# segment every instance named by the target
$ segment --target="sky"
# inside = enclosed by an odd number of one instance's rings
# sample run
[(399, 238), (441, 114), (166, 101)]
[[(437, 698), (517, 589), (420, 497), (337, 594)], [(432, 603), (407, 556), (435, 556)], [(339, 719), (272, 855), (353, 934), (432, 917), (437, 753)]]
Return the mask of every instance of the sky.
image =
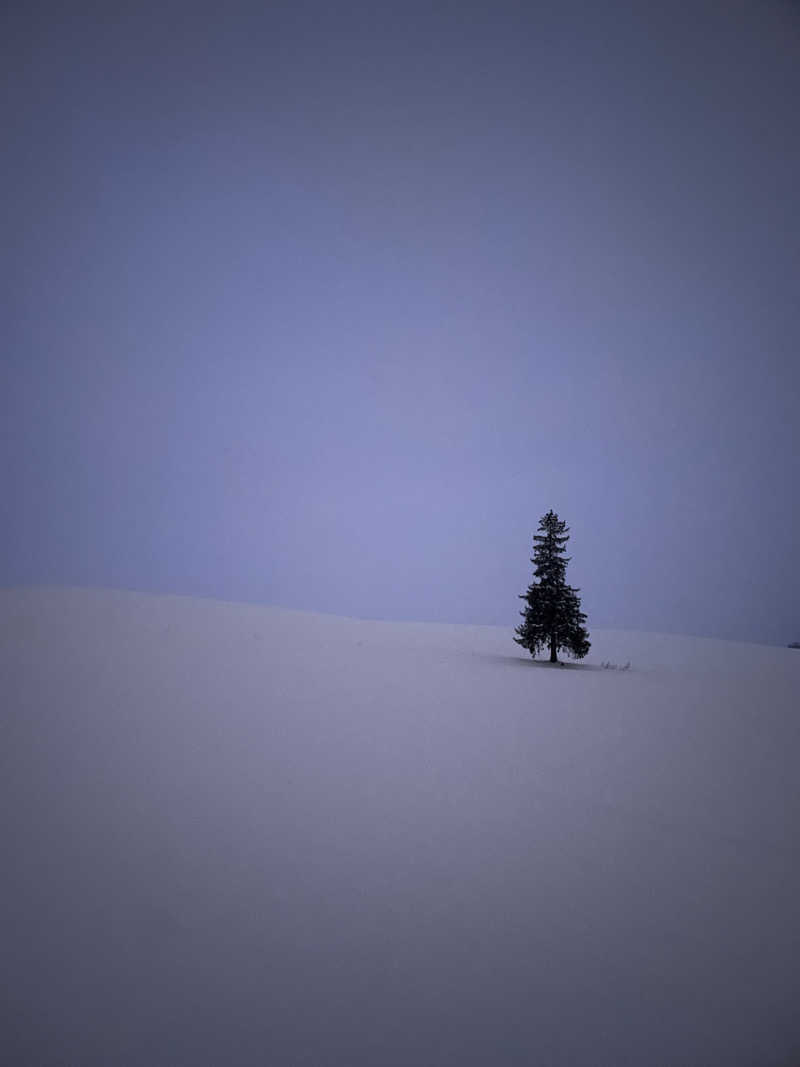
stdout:
[(0, 585), (92, 585), (248, 600), (363, 617), (514, 625), (531, 572), (531, 537), (550, 507), (571, 527), (569, 576), (592, 626), (665, 631), (780, 644), (800, 639), (799, 364), (800, 10), (794, 4), (392, 3), (152, 4), (132, 5), (6, 4), (0, 28), (4, 131), (0, 495)]

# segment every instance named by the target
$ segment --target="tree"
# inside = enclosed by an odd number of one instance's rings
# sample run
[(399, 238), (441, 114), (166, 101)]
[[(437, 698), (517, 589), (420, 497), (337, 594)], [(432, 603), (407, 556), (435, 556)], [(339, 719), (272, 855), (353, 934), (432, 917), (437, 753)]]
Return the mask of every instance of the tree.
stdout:
[(571, 558), (564, 555), (569, 529), (551, 509), (539, 522), (539, 534), (534, 535), (533, 557), (530, 561), (535, 564), (534, 581), (520, 598), (526, 601), (526, 607), (521, 613), (523, 621), (515, 630), (515, 642), (530, 651), (532, 658), (542, 648), (550, 648), (550, 662), (558, 662), (557, 653), (559, 649), (564, 649), (575, 658), (583, 658), (590, 649), (589, 635), (584, 626), (586, 615), (581, 612), (577, 589), (567, 585), (565, 579), (566, 567)]

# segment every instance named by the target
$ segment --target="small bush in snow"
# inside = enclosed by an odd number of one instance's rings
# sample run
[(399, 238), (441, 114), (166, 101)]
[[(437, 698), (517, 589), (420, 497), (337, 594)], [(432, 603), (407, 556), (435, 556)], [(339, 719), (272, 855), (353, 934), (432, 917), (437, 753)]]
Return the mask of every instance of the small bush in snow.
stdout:
[(625, 671), (630, 669), (631, 665), (630, 661), (627, 661), (624, 666), (613, 663), (609, 661), (603, 661), (601, 664), (602, 668), (605, 669), (618, 670)]

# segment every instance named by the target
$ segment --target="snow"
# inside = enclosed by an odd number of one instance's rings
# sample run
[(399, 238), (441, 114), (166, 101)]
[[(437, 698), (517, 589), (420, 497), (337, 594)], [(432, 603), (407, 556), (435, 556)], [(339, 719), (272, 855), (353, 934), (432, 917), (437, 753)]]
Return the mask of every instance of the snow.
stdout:
[[(787, 1065), (800, 1062), (800, 863), (796, 838), (800, 804), (800, 657), (793, 650), (677, 636), (593, 630), (590, 656), (563, 669), (527, 657), (512, 641), (513, 628), (361, 621), (251, 605), (111, 591), (33, 589), (0, 591), (0, 675), (2, 779), (5, 1058), (18, 1065), (460, 1065)], [(633, 665), (625, 672), (600, 669), (607, 661)]]

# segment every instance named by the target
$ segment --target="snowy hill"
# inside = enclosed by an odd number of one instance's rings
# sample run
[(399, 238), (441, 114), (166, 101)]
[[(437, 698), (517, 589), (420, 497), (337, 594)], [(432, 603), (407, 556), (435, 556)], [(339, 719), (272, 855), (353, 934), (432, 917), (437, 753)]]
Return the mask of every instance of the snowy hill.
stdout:
[[(564, 669), (530, 659), (512, 642), (511, 629), (360, 621), (240, 604), (109, 591), (15, 590), (0, 592), (0, 678), (2, 770), (5, 1061), (16, 1066), (93, 1065), (459, 1065), (777, 1065), (800, 1063), (800, 856), (800, 656), (788, 649), (661, 635), (592, 630), (591, 656)], [(633, 663), (627, 673), (599, 669), (605, 660)]]

